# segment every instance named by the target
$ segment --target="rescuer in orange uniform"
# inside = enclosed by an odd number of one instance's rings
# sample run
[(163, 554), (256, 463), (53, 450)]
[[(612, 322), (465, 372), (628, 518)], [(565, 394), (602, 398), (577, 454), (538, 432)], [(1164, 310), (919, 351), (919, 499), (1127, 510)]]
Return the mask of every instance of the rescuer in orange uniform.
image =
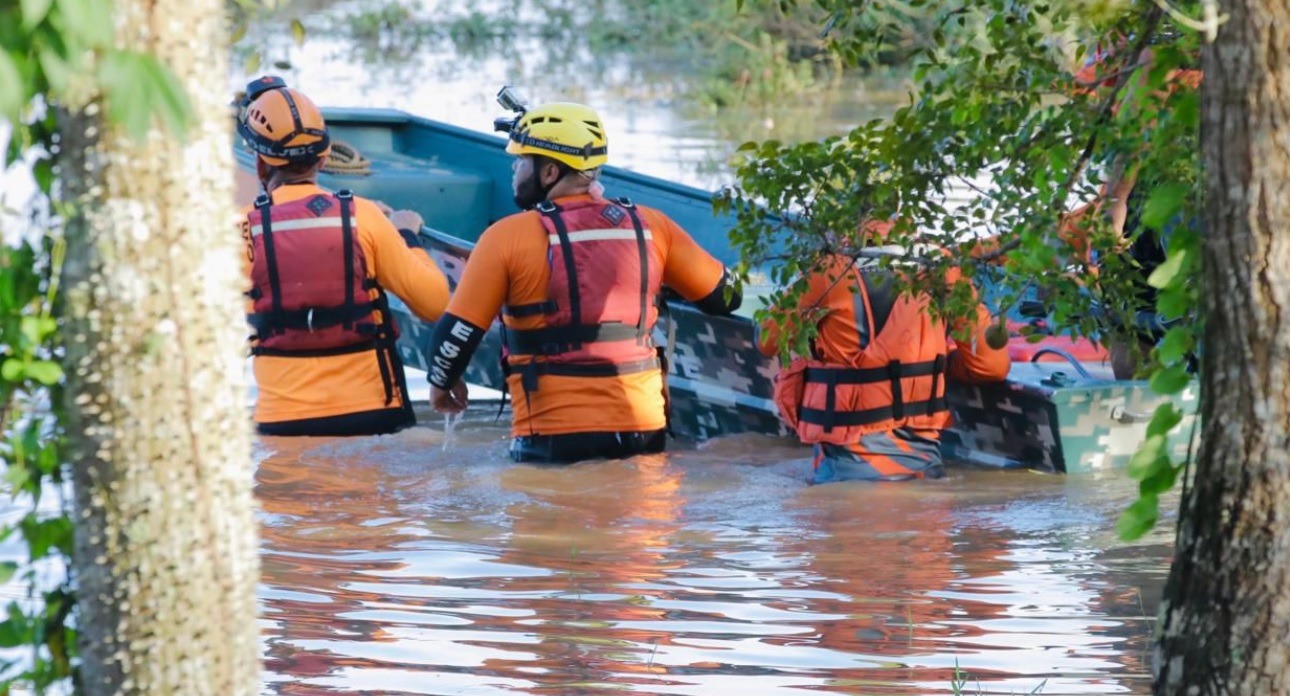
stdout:
[(238, 122), (239, 134), (256, 154), (257, 175), (265, 192), (244, 213), (242, 229), (248, 252), (248, 321), (252, 329), (253, 370), (259, 393), (254, 415), (259, 433), (271, 435), (359, 435), (392, 433), (415, 423), (395, 342), (398, 332), (387, 306), (387, 290), (401, 298), (417, 316), (433, 322), (445, 311), (449, 293), (447, 279), (421, 247), (414, 232), (421, 226), (421, 218), (409, 210), (393, 214), (399, 230), (376, 203), (342, 190), (334, 193), (317, 186), (317, 176), (330, 150), (330, 138), (320, 110), (303, 94), (270, 77), (250, 83)]
[[(978, 303), (975, 318), (956, 328), (968, 331), (974, 340), (956, 346), (945, 325), (928, 313), (929, 295), (897, 295), (889, 274), (897, 272), (835, 254), (808, 281), (809, 287), (799, 300), (800, 316), (817, 317), (818, 333), (812, 342), (811, 356), (796, 356), (776, 379), (775, 400), (781, 416), (805, 443), (814, 445), (814, 484), (842, 480), (900, 480), (912, 478), (937, 478), (943, 474), (938, 434), (952, 423), (944, 395), (947, 378), (979, 383), (1005, 379), (1011, 365), (1007, 349), (990, 349), (984, 335), (991, 322), (988, 310)], [(781, 327), (771, 320), (763, 325), (758, 349), (767, 356), (777, 355)], [(888, 225), (867, 224), (864, 228), (869, 235), (881, 234)], [(951, 271), (949, 283), (958, 277)]]
[(650, 335), (657, 317), (656, 299), (664, 284), (708, 314), (727, 314), (738, 308), (741, 295), (730, 287), (730, 273), (661, 211), (599, 196), (598, 169), (607, 162), (607, 137), (599, 116), (586, 105), (553, 102), (524, 112), (511, 127), (507, 151), (514, 155), (513, 193), (522, 212), (504, 218), (485, 230), (473, 250), (444, 319), (436, 327), (429, 354), (432, 405), (441, 412), (458, 412), (466, 407), (465, 388), (460, 378), (484, 333), (500, 310), (507, 352), (508, 385), (513, 411), (511, 456), (517, 461), (567, 462), (596, 457), (621, 457), (665, 450), (666, 423), (663, 367)]

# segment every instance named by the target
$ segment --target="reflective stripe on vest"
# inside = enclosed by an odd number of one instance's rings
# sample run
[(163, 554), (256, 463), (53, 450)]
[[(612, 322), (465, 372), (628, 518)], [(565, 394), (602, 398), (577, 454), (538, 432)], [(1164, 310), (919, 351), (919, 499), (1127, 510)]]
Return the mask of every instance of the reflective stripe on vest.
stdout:
[[(271, 222), (270, 227), (273, 232), (280, 232), (310, 229), (332, 229), (340, 227), (343, 223), (342, 217), (338, 216), (320, 218), (285, 220), (278, 222)], [(251, 236), (260, 236), (265, 230), (263, 223), (251, 227)]]

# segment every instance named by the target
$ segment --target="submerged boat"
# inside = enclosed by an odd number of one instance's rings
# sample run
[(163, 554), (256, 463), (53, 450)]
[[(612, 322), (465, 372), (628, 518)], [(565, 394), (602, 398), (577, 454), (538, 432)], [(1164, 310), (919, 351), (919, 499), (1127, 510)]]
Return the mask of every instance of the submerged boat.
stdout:
[[(955, 426), (942, 437), (947, 460), (1001, 468), (1026, 468), (1059, 473), (1087, 472), (1125, 466), (1143, 438), (1155, 407), (1165, 398), (1152, 393), (1144, 381), (1114, 380), (1103, 351), (1091, 343), (1055, 338), (1033, 345), (1018, 338), (1010, 347), (1014, 363), (1006, 382), (980, 386), (951, 384), (948, 395)], [(359, 157), (327, 167), (319, 184), (420, 212), (429, 226), (420, 232), (423, 245), (455, 286), (476, 239), (493, 222), (516, 211), (511, 192), (511, 161), (501, 136), (473, 131), (389, 109), (337, 108), (323, 110), (338, 152)], [(762, 356), (756, 347), (752, 313), (761, 304), (755, 293), (747, 291), (743, 309), (734, 317), (708, 317), (682, 300), (669, 299), (654, 332), (657, 344), (667, 345), (670, 331), (675, 349), (668, 376), (672, 427), (678, 434), (701, 440), (727, 434), (748, 432), (789, 436), (771, 398), (777, 362)], [(661, 209), (692, 235), (701, 246), (730, 266), (737, 260), (726, 239), (734, 218), (714, 214), (711, 193), (607, 165), (601, 175), (607, 194)], [(400, 329), (399, 348), (406, 366), (424, 370), (434, 324), (417, 319), (391, 294), (391, 305)], [(500, 365), (501, 335), (495, 323), (476, 353), (465, 377), (470, 384), (506, 391)], [(1179, 458), (1187, 453), (1198, 401), (1195, 382), (1173, 400), (1185, 415), (1169, 439), (1170, 454)], [(256, 191), (252, 154), (238, 147), (238, 202), (249, 203)]]

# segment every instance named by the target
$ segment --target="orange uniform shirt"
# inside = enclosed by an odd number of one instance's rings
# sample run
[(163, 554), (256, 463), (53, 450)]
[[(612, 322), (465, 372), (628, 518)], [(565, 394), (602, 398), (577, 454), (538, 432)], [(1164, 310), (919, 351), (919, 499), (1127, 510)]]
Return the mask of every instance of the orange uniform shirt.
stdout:
[[(319, 418), (399, 407), (401, 403), (397, 389), (395, 401), (388, 405), (375, 350), (358, 353), (323, 357), (296, 357), (256, 356), (253, 360), (253, 370), (259, 393), (254, 415), (255, 421), (267, 423)], [(415, 315), (427, 321), (438, 320), (448, 303), (449, 291), (447, 279), (424, 250), (410, 248), (393, 225), (372, 201), (355, 196), (353, 212), (357, 236), (366, 260), (368, 278), (375, 278), (381, 287), (404, 301)], [(313, 184), (293, 184), (276, 188), (272, 194), (273, 203), (284, 203), (329, 191)], [(245, 267), (249, 287), (251, 238), (245, 216), (253, 209), (247, 206), (243, 211), (242, 234), (248, 245)], [(253, 304), (248, 300), (247, 311), (251, 313)]]
[[(609, 377), (578, 377), (543, 375), (539, 391), (524, 393), (517, 374), (507, 379), (513, 410), (512, 435), (552, 435), (588, 432), (637, 431), (657, 430), (665, 427), (662, 374), (657, 370)], [(547, 301), (550, 270), (548, 233), (534, 210), (505, 217), (485, 230), (472, 252), (460, 282), (448, 307), (448, 312), (479, 327), (488, 327), (504, 305), (521, 305)], [(664, 262), (662, 282), (688, 300), (700, 300), (717, 288), (724, 270), (722, 263), (703, 250), (688, 234), (662, 212), (637, 205), (643, 226), (652, 233), (652, 241)], [(544, 316), (505, 317), (505, 325), (520, 329), (535, 329), (547, 326)], [(557, 198), (556, 204), (591, 200), (589, 194)]]

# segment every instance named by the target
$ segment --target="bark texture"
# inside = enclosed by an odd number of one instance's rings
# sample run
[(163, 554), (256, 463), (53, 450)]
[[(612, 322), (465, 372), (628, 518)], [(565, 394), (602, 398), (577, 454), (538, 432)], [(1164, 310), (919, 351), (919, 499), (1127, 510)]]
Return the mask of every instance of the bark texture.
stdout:
[(1203, 53), (1202, 134), (1206, 172), (1207, 201), (1203, 299), (1206, 312), (1202, 403), (1203, 429), (1193, 485), (1185, 501), (1176, 552), (1161, 608), (1162, 630), (1155, 667), (1155, 693), (1174, 695), (1250, 694), (1257, 695), (1290, 694), (1290, 0), (1227, 0), (1219, 10), (1230, 17)]
[(251, 440), (244, 373), (245, 321), (241, 311), (240, 241), (235, 229), (224, 0), (115, 0), (117, 47), (154, 54), (178, 76), (192, 101), (198, 119), (182, 140), (159, 130), (136, 142), (107, 126), (98, 103), (70, 115), (63, 130), (64, 180), (79, 207), (69, 227), (68, 255), (64, 269), (69, 425), (76, 503), (75, 553), (83, 688), (85, 694), (253, 694), (259, 691), (259, 646), (255, 599), (259, 568), (252, 490)]

